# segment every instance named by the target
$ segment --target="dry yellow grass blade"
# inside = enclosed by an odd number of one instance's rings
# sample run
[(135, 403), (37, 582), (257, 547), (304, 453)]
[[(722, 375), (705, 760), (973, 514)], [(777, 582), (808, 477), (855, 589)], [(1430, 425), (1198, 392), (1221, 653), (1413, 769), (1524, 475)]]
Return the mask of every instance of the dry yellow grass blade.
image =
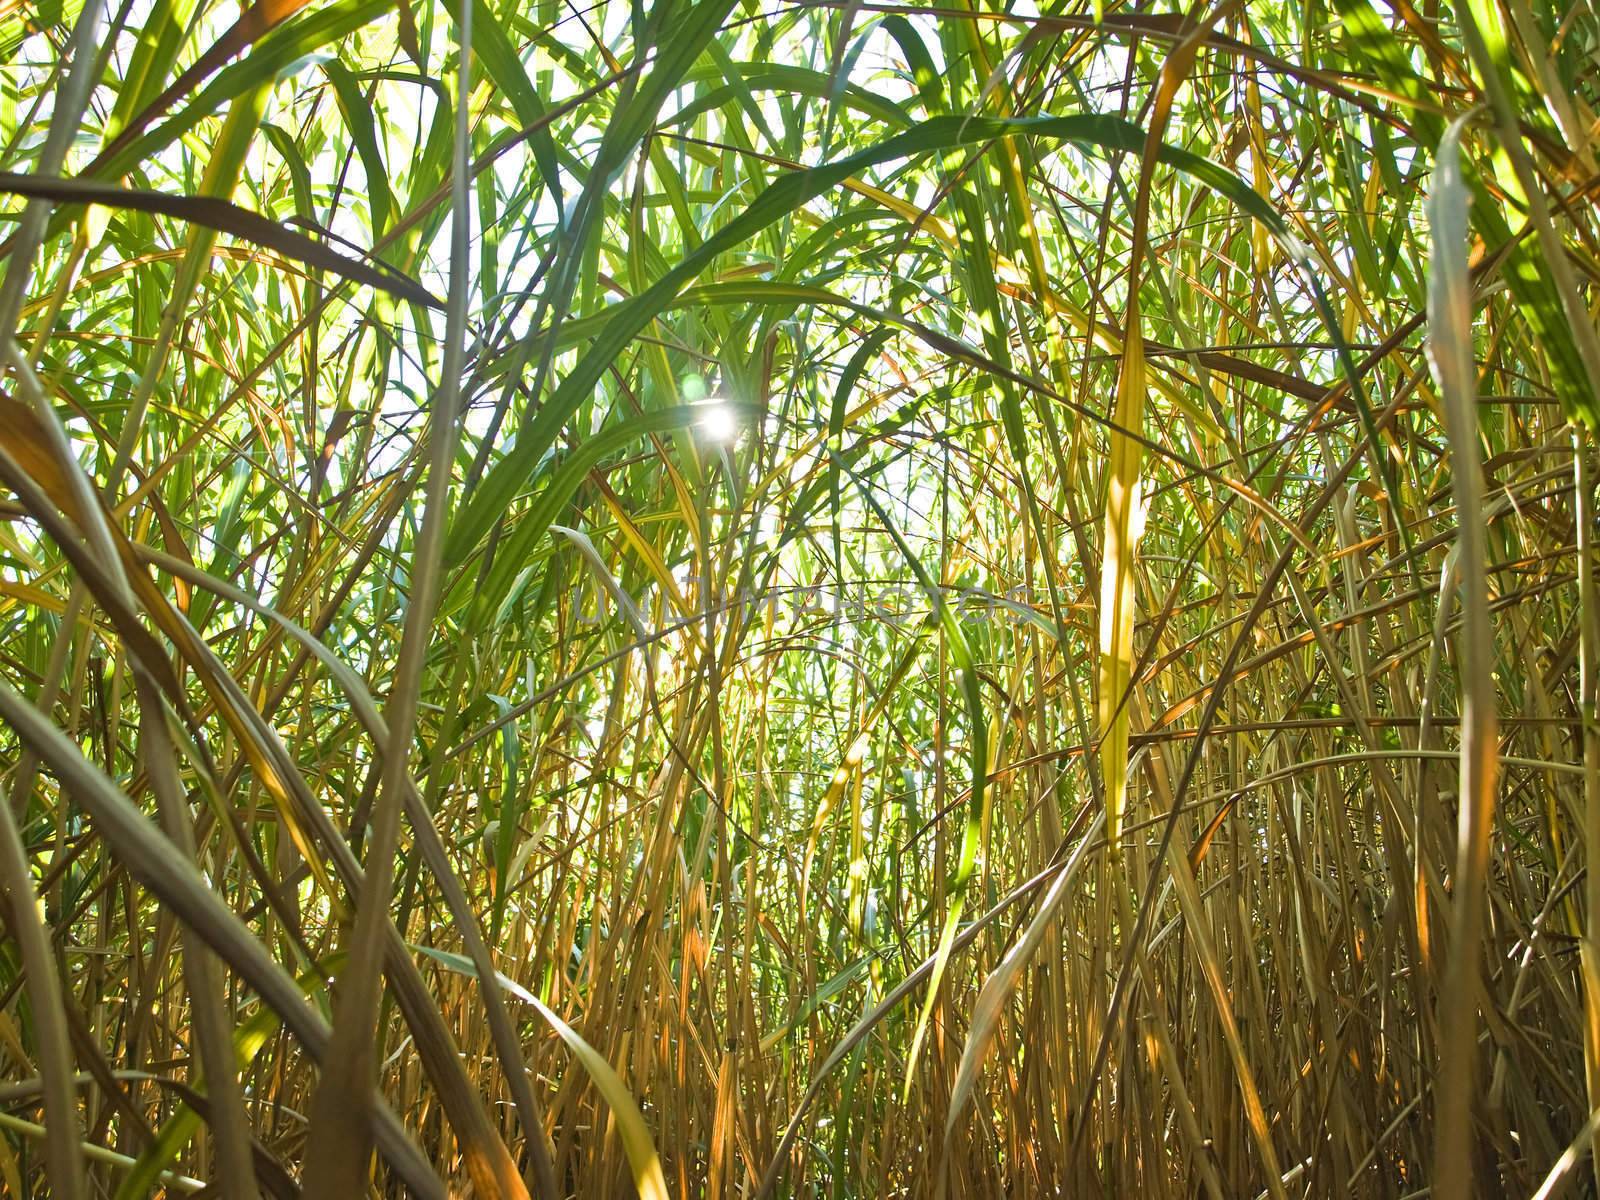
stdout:
[(1106, 474), (1106, 504), (1102, 550), (1097, 703), (1097, 722), (1107, 818), (1106, 835), (1112, 858), (1120, 858), (1128, 772), (1130, 721), (1129, 689), (1132, 681), (1133, 633), (1137, 615), (1135, 589), (1137, 550), (1145, 519), (1139, 486), (1144, 447), (1120, 431), (1142, 428), (1146, 389), (1144, 353), (1135, 305), (1125, 336), (1114, 421), (1118, 429), (1112, 432)]
[(1129, 246), (1128, 290), (1113, 428), (1105, 477), (1105, 510), (1102, 541), (1097, 718), (1110, 859), (1115, 864), (1121, 860), (1123, 815), (1127, 789), (1133, 635), (1136, 618), (1135, 575), (1138, 545), (1145, 524), (1140, 482), (1144, 445), (1129, 435), (1142, 435), (1148, 386), (1140, 296), (1156, 166), (1178, 91), (1192, 68), (1199, 49), (1226, 9), (1224, 4), (1188, 30), (1162, 64), (1141, 160)]

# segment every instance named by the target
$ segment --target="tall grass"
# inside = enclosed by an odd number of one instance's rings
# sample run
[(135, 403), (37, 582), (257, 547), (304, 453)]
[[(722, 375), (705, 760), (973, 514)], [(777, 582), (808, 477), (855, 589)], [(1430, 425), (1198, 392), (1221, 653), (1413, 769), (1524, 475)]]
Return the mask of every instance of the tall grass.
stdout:
[(1195, 7), (656, 1), (0, 2), (0, 917), (0, 1195), (245, 1197), (1510, 1196), (1594, 1194), (1600, 1159), (1600, 888), (1586, 869), (1600, 834), (1595, 440), (1600, 365), (1594, 12), (1502, 0)]

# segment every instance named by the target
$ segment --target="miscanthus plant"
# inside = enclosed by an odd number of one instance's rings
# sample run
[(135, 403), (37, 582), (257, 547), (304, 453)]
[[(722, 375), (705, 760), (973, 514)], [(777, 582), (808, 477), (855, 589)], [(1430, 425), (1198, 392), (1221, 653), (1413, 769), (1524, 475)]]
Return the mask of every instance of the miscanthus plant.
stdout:
[(691, 0), (3, 0), (0, 31), (0, 1193), (13, 1196), (443, 1197), (1546, 1196), (1593, 1191), (1600, 1120), (1600, 829), (1595, 496), (1600, 250), (1596, 12), (1534, 0), (1343, 0), (1194, 6)]

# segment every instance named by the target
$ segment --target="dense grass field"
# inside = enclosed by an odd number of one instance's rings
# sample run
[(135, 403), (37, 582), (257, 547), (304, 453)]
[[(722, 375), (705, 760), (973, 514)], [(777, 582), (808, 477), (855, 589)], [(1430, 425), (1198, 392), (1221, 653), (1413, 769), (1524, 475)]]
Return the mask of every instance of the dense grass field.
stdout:
[(1600, 1125), (1600, 764), (1595, 430), (1600, 423), (1600, 12), (1538, 0), (1237, 0), (1168, 11), (1097, 0), (804, 0), (0, 0), (0, 1195), (21, 1197), (440, 1198), (1470, 1197), (1595, 1195)]

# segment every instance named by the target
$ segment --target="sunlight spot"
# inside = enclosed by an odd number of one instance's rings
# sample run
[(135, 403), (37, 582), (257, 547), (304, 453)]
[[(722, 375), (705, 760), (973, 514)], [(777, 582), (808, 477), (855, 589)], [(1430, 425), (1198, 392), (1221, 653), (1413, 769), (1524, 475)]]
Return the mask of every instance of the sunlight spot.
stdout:
[(697, 422), (702, 436), (708, 441), (719, 444), (732, 444), (741, 432), (735, 410), (723, 400), (713, 398), (703, 404)]

